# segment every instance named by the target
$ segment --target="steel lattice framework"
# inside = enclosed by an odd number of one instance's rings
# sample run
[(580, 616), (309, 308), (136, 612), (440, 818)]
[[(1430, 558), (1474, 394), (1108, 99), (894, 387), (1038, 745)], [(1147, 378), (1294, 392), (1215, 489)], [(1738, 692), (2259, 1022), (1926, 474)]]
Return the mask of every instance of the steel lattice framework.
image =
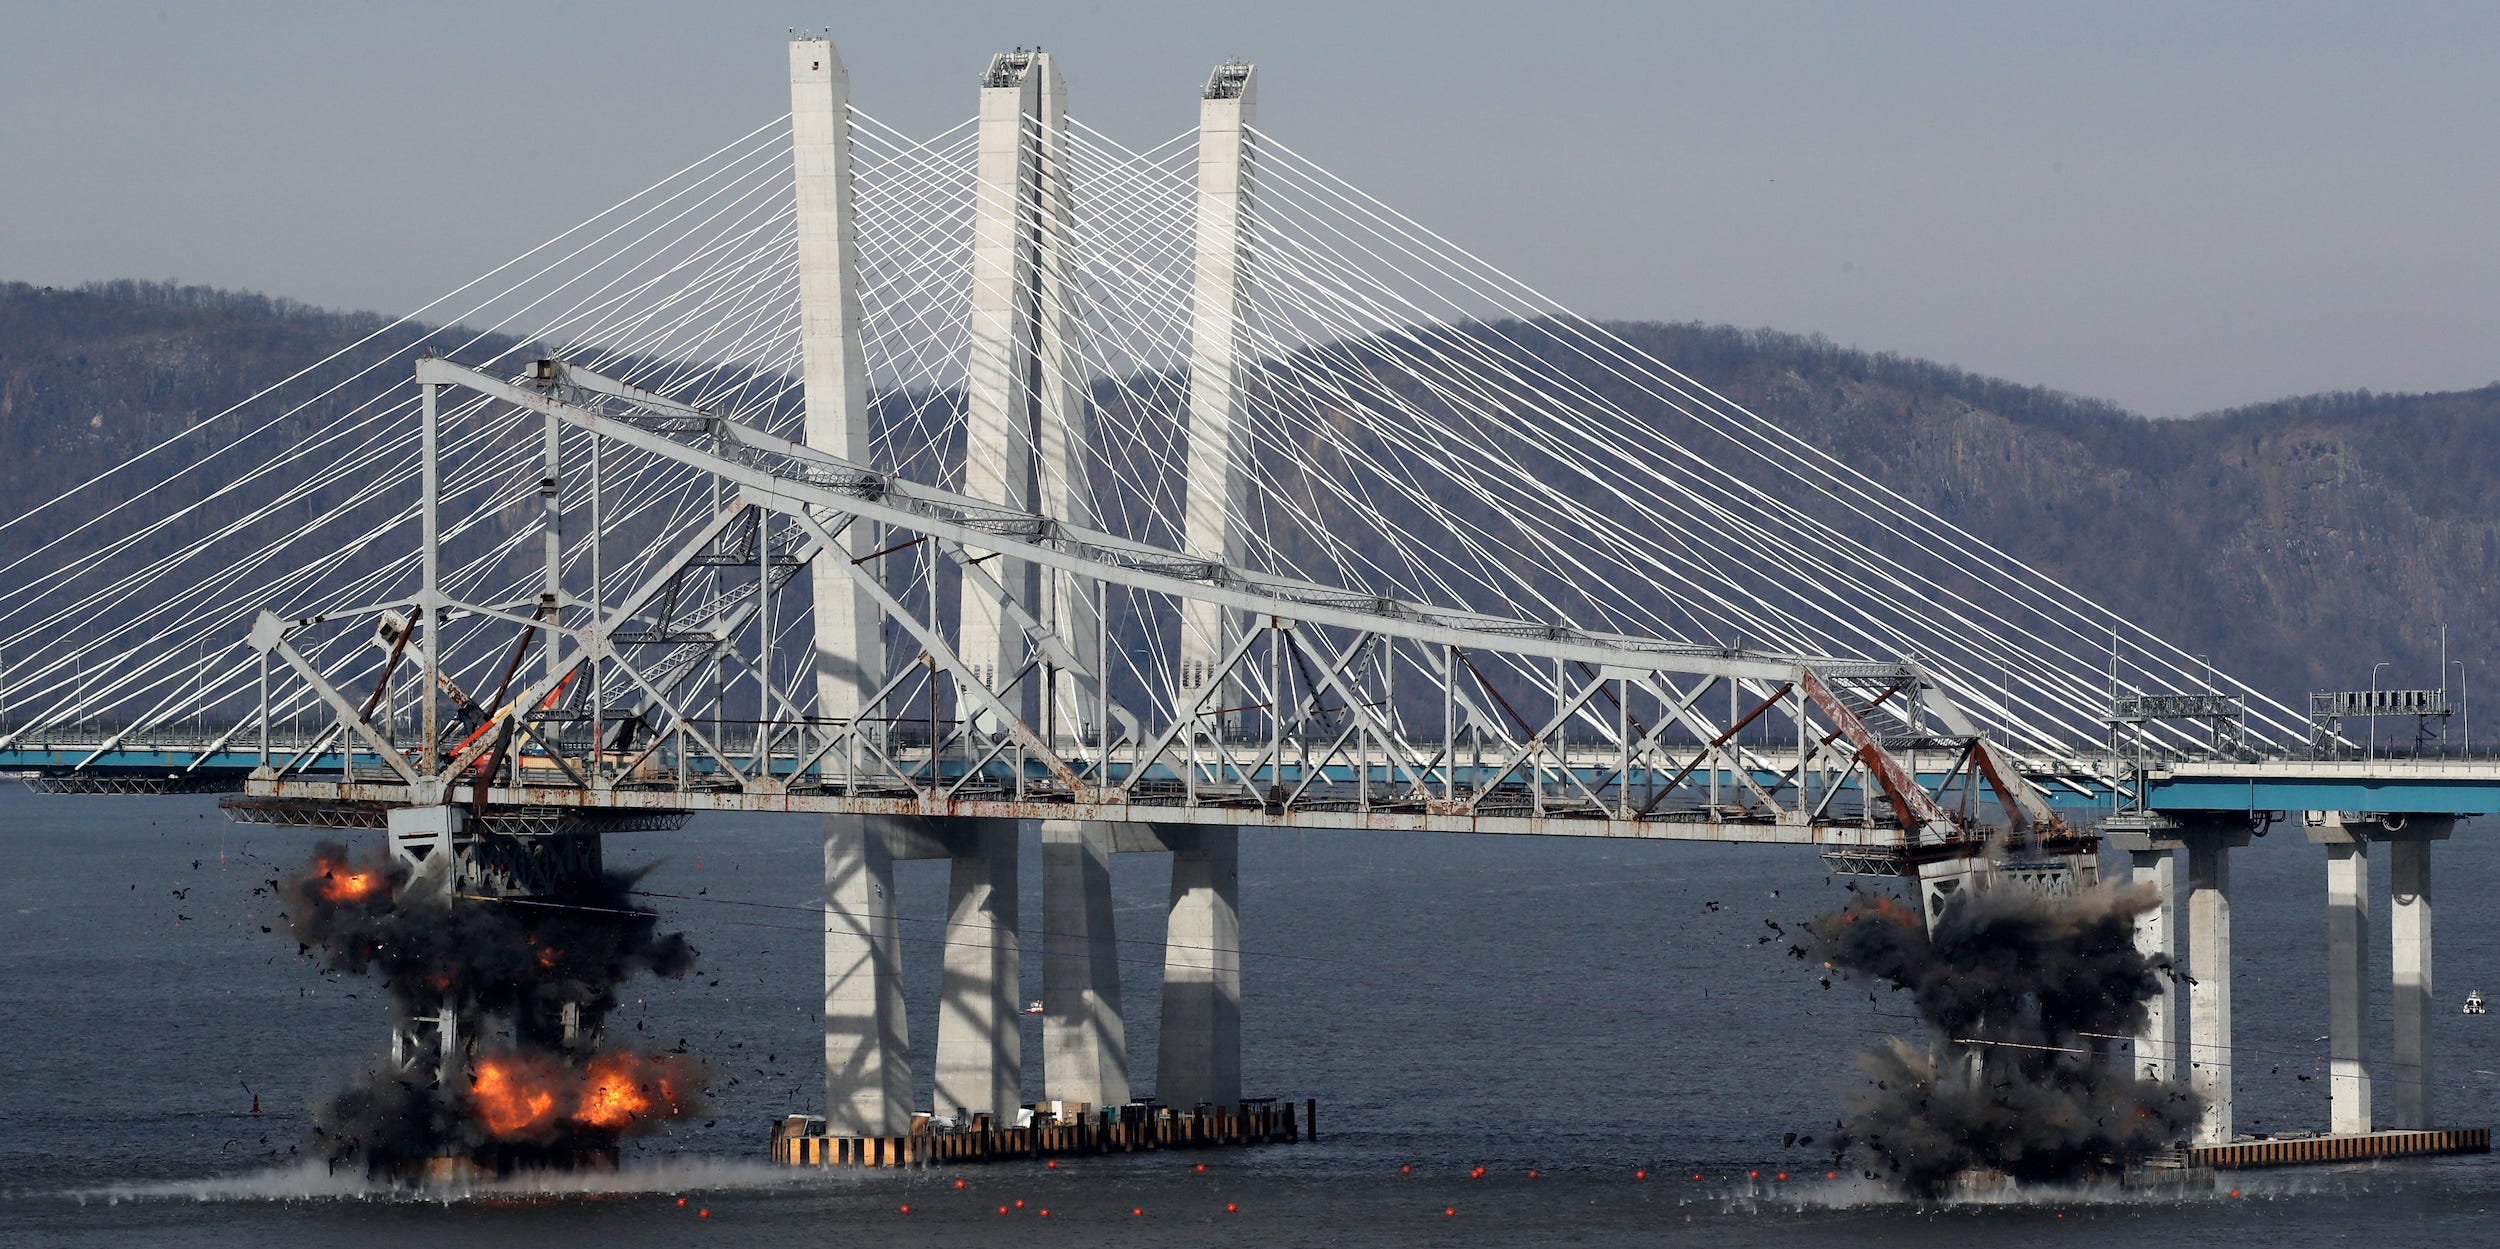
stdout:
[[(264, 613), (252, 633), (268, 669), (264, 736), (297, 682), (335, 714), (331, 728), (291, 752), (265, 748), (247, 790), (260, 798), (413, 805), (664, 810), (726, 809), (1529, 833), (1786, 842), (1947, 854), (1988, 835), (1969, 808), (1980, 797), (2039, 832), (2058, 826), (2013, 765), (1915, 664), (1700, 648), (1372, 597), (1224, 565), (901, 480), (551, 358), (511, 380), (435, 359), (417, 369), (430, 420), (445, 388), (460, 387), (590, 436), (617, 462), (636, 455), (694, 468), (716, 479), (724, 502), (638, 580), (532, 602), (439, 600), (428, 638), (426, 593), (291, 620)], [(994, 586), (987, 562), (1015, 559), (1065, 575), (1099, 604), (1115, 589), (1142, 597), (1140, 616), (1187, 601), (1213, 603), (1250, 621), (1196, 697), (1110, 697), (1057, 624), (1018, 609), (1019, 654), (1009, 672), (984, 679), (925, 614), (911, 609), (843, 540), (854, 527), (874, 527), (885, 553), (931, 545), (978, 590)], [(810, 715), (776, 670), (770, 618), (806, 613), (804, 569), (834, 560), (912, 648), (850, 718)], [(415, 671), (470, 715), (408, 727), (374, 714), (390, 681)], [(306, 640), (340, 629), (370, 633), (381, 658), (327, 671), (306, 657)], [(468, 650), (503, 657), (504, 684), (487, 696), (449, 678)], [(764, 694), (735, 725), (713, 676), (726, 669)], [(1914, 733), (1879, 738), (1863, 714), (1885, 703), (1909, 708)], [(1553, 675), (1537, 703), (1492, 674), (1529, 668)], [(1951, 760), (1929, 787), (1901, 760), (1914, 754)], [(1706, 710), (1714, 693), (1743, 708), (1731, 719)], [(1090, 613), (1107, 633), (1118, 613)]]
[(2169, 757), (2212, 752), (2214, 735), (2148, 716), (2108, 729), (2112, 696), (2160, 701), (2213, 678), (2236, 711), (2231, 750), (2254, 757), (2306, 741), (2307, 723), (1491, 267), (1256, 126), (1251, 66), (1218, 67), (1198, 130), (1134, 149), (1066, 115), (1065, 87), (1021, 52), (992, 65), (982, 116), (926, 140), (842, 104), (765, 124), (426, 310), (443, 328), (404, 321), (6, 522), (31, 541), (0, 596), (0, 757), (62, 789), (248, 792), (255, 818), (453, 801), (615, 820), (714, 808), (1805, 841), (1902, 862), (2008, 833), (2064, 835), (2051, 803), (2099, 801)]

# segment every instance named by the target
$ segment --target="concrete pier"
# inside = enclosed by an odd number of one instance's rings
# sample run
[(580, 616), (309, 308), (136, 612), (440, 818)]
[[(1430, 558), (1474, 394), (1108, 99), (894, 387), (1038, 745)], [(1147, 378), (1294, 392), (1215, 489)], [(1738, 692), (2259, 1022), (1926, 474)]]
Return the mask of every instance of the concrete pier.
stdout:
[(1007, 1115), (1022, 1102), (1023, 1070), (1018, 923), (1019, 826), (1016, 821), (960, 820), (950, 852), (950, 908), (946, 926), (933, 1095), (935, 1111), (969, 1121), (969, 1114)]
[(2314, 813), (2307, 822), (2310, 838), (2324, 847), (2327, 854), (2329, 995), (2330, 1131), (2341, 1134), (2369, 1133), (2373, 1128), (2372, 1077), (2368, 1053), (2366, 1011), (2369, 994), (2370, 912), (2369, 845), (2365, 835), (2345, 825), (2339, 813)]
[(2390, 1067), (2391, 1127), (2424, 1131), (2432, 1126), (2434, 1073), (2430, 1013), (2434, 1006), (2431, 843), (2448, 837), (2454, 820), (2416, 818), (2404, 827), (2382, 834), (2389, 843), (2394, 1042)]
[(2188, 1072), (2190, 1088), (2205, 1100), (2205, 1109), (2193, 1139), (2198, 1145), (2228, 1144), (2234, 1136), (2232, 1012), (2232, 949), (2229, 850), (2246, 845), (2250, 835), (2243, 824), (2237, 828), (2198, 828), (2181, 833), (2188, 860)]
[(826, 816), (824, 836), (825, 902), (825, 979), (823, 1025), (828, 1125), (837, 1135), (892, 1136), (908, 1129), (911, 1113), (912, 1078), (894, 897), (893, 852), (878, 818), (861, 816)]
[[(2130, 851), (2132, 884), (2157, 891), (2158, 904), (2137, 916), (2135, 923), (2135, 947), (2145, 957), (2166, 961), (2176, 958), (2174, 909), (2176, 904), (2175, 849), (2166, 846)], [(2165, 975), (2157, 993), (2146, 1003), (2146, 1022), (2133, 1044), (2137, 1077), (2156, 1081), (2172, 1079), (2175, 1073), (2176, 1003), (2176, 975)]]
[(1240, 1101), (1240, 942), (1238, 908), (1238, 829), (1162, 829), (1173, 853), (1156, 1094), (1165, 1105), (1185, 1109), (1201, 1104), (1224, 1106)]
[(1108, 1107), (1125, 1104), (1131, 1097), (1109, 866), (1114, 827), (1103, 823), (1053, 820), (1042, 824), (1044, 924), (1044, 1081), (1046, 1098)]

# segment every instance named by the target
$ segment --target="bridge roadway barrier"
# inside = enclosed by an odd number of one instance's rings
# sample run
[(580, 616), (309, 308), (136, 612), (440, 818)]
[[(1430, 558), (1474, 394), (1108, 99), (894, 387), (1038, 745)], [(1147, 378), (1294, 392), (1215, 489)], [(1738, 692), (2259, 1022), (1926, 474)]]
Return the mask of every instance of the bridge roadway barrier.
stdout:
[(1097, 1111), (1081, 1107), (1064, 1121), (1016, 1128), (993, 1128), (989, 1114), (976, 1115), (973, 1126), (959, 1130), (931, 1129), (928, 1115), (916, 1115), (912, 1132), (892, 1137), (829, 1136), (820, 1117), (793, 1114), (773, 1124), (769, 1155), (774, 1163), (793, 1167), (918, 1168), (987, 1162), (1290, 1143), (1315, 1136), (1315, 1103), (1306, 1103), (1307, 1113), (1298, 1119), (1293, 1103), (1258, 1098), (1228, 1107), (1204, 1107), (1188, 1112), (1141, 1104)]

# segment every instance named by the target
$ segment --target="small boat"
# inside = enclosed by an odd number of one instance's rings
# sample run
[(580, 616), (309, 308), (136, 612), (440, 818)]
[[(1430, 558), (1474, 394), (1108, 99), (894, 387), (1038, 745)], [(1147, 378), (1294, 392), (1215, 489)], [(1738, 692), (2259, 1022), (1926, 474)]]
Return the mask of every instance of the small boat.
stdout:
[(2483, 1015), (2488, 1013), (2486, 1004), (2478, 990), (2470, 990), (2463, 1004), (2462, 1013), (2466, 1015)]
[[(1045, 1006), (1042, 1000), (1036, 999), (1028, 1003), (1024, 1008), (1022, 1013), (1026, 1015), (1040, 1015), (1045, 1013)], [(2479, 998), (2470, 1009), (2470, 1013), (2480, 1013)]]

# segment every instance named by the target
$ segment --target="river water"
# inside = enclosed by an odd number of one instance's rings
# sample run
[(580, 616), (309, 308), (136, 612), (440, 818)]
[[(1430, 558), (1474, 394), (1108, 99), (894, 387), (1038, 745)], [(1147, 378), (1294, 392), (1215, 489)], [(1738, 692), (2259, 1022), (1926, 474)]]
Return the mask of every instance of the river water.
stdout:
[[(761, 1163), (769, 1121), (820, 1102), (818, 848), (811, 820), (704, 816), (682, 831), (611, 839), (610, 865), (658, 861), (643, 888), (703, 952), (697, 976), (635, 985), (609, 1026), (702, 1054), (717, 1077), (706, 1115), (632, 1147), (622, 1175), (417, 1198), (331, 1177), (290, 1153), (306, 1136), (306, 1107), (373, 1057), (384, 1034), (379, 987), (305, 963), (257, 889), (306, 860), (313, 833), (226, 825), (208, 799), (62, 799), (0, 789), (0, 1245), (432, 1245), (488, 1238), (540, 1245), (757, 1244), (866, 1233), (888, 1243), (1138, 1244), (2302, 1245), (2372, 1238), (2389, 1245), (2488, 1245), (2500, 1240), (2500, 1165), (2487, 1157), (2238, 1174), (2207, 1192), (2151, 1197), (2080, 1191), (1928, 1207), (1891, 1197), (1788, 1134), (1824, 1135), (1859, 1081), (1852, 1056), (1913, 1023), (1902, 1001), (1841, 980), (1827, 990), (1773, 933), (1847, 898), (1806, 850), (1403, 835), (1245, 833), (1242, 854), (1245, 1082), (1250, 1093), (1320, 1101), (1317, 1144), (882, 1174), (788, 1172)], [(2235, 859), (2240, 1130), (2322, 1127), (2326, 1118), (2323, 855), (2284, 827)], [(2471, 827), (2438, 849), (2439, 1118), (2479, 1126), (2500, 1118), (2500, 1017), (2456, 1013), (2500, 948), (2493, 838)], [(1116, 859), (1135, 1084), (1152, 1089), (1163, 859)], [(900, 865), (915, 1045), (928, 1068), (945, 882), (942, 863)], [(1039, 997), (1037, 855), (1027, 851), (1027, 997)], [(2376, 1038), (2386, 1037), (2384, 902), (2380, 903)]]

